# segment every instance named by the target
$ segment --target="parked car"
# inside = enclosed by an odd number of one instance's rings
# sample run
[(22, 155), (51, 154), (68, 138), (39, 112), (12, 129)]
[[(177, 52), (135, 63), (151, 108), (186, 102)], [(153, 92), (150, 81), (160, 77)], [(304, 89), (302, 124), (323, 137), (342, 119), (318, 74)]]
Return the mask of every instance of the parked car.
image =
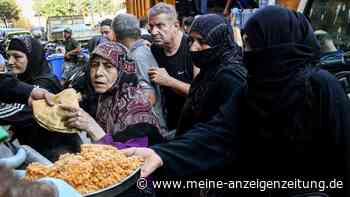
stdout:
[[(334, 46), (332, 51), (326, 52), (321, 53), (321, 67), (327, 70), (335, 75), (342, 85), (350, 98), (350, 0), (302, 0), (306, 1), (304, 9), (302, 8), (304, 13), (310, 20), (314, 29), (318, 31), (322, 31), (327, 33), (327, 38), (332, 44)], [(321, 43), (321, 45), (325, 43)]]

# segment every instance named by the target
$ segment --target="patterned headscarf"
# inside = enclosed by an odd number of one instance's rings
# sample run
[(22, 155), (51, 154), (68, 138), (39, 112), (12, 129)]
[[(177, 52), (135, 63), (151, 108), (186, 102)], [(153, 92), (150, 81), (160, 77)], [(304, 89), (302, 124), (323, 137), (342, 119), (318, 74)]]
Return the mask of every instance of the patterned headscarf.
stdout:
[(132, 60), (128, 59), (127, 52), (120, 44), (109, 42), (99, 44), (92, 54), (92, 59), (98, 56), (110, 61), (110, 63), (116, 67), (118, 71), (118, 76), (116, 81), (110, 90), (103, 94), (99, 95), (96, 115), (96, 119), (100, 126), (107, 132), (112, 132), (112, 134), (123, 131), (129, 126), (141, 123), (146, 123), (159, 128), (159, 119), (153, 114), (151, 105), (147, 98), (143, 94), (143, 92), (138, 83), (135, 64)]

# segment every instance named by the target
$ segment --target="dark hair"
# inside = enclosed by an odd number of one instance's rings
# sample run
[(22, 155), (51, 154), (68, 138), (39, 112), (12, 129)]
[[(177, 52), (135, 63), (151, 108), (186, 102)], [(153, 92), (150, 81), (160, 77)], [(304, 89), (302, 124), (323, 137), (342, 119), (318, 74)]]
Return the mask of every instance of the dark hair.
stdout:
[(194, 18), (195, 17), (189, 16), (188, 17), (184, 17), (183, 20), (183, 25), (187, 26), (191, 26), (192, 22), (193, 24)]
[(148, 23), (148, 18), (144, 16), (145, 17), (141, 17), (140, 20), (140, 28), (145, 28)]
[(140, 39), (141, 37), (141, 39), (149, 41), (151, 44), (153, 42), (152, 37), (153, 36), (146, 34), (142, 34), (144, 35), (141, 35)]
[(112, 19), (104, 19), (101, 23), (100, 25), (101, 27), (104, 26), (111, 26), (112, 24)]
[(114, 32), (119, 40), (125, 40), (123, 39), (130, 38), (139, 39), (140, 35), (141, 35), (140, 24), (140, 23), (136, 16), (129, 14), (118, 14), (113, 20), (112, 24), (112, 28)]

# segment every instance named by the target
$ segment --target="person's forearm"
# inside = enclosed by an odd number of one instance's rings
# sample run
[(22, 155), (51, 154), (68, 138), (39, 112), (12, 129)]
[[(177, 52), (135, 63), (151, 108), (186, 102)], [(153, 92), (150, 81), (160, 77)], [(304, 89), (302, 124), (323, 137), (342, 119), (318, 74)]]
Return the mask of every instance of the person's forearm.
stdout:
[(232, 0), (227, 0), (224, 10), (224, 15), (228, 15), (229, 14), (229, 10), (231, 3)]
[[(241, 128), (240, 121), (238, 114), (243, 109), (239, 109), (239, 102), (238, 96), (230, 98), (230, 102), (221, 107), (220, 112), (210, 121), (204, 124), (203, 123), (197, 124), (191, 129), (184, 134), (166, 143), (155, 145), (151, 147), (160, 157), (164, 163), (162, 171), (166, 176), (185, 176), (203, 173), (210, 169), (214, 169), (236, 160), (239, 155), (240, 133), (239, 129)], [(244, 93), (244, 90), (239, 89), (237, 94), (240, 95)], [(210, 155), (210, 159), (208, 159), (208, 155)]]
[(227, 0), (226, 2), (225, 9), (227, 9), (228, 10), (232, 2), (232, 0)]
[[(185, 134), (167, 143), (155, 145), (151, 147), (160, 157), (164, 163), (162, 171), (166, 176), (186, 176), (196, 174), (201, 174), (209, 169), (218, 168), (226, 163), (237, 159), (237, 152), (238, 139), (236, 136), (235, 129), (230, 128), (226, 128), (221, 125), (219, 126), (215, 124), (212, 125), (208, 124), (202, 124), (196, 126)], [(208, 155), (210, 155), (210, 159), (208, 159)]]
[(193, 67), (193, 79), (197, 77), (196, 76), (200, 73), (200, 69), (198, 67), (194, 66)]
[(87, 133), (91, 136), (92, 140), (96, 142), (96, 141), (100, 141), (106, 134), (104, 131), (99, 125), (94, 125), (96, 126), (93, 126), (88, 129), (87, 128)]
[(77, 49), (76, 47), (73, 51), (75, 52), (73, 53), (79, 53), (81, 49), (79, 46)]
[(77, 53), (81, 52), (80, 51), (80, 48), (75, 48), (77, 49), (74, 49), (68, 52), (67, 55), (71, 55)]
[(0, 77), (0, 90), (1, 88), (0, 95), (0, 101), (5, 102), (12, 102), (10, 103), (17, 102), (25, 104), (26, 104), (31, 93), (34, 87), (35, 86), (20, 81), (13, 76), (8, 74), (1, 74)]
[(171, 78), (169, 81), (168, 87), (169, 87), (175, 91), (177, 93), (184, 96), (188, 95), (190, 87), (190, 84), (183, 82), (174, 78)]

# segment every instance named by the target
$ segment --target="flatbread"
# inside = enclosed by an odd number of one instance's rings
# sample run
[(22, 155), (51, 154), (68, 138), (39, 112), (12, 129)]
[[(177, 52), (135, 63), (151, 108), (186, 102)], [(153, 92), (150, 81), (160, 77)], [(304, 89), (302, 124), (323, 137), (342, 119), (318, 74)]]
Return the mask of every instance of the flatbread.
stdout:
[(74, 89), (70, 88), (63, 91), (55, 95), (53, 99), (54, 106), (48, 106), (45, 100), (37, 100), (32, 102), (34, 118), (38, 123), (41, 126), (45, 128), (50, 131), (53, 131), (65, 133), (76, 133), (80, 130), (73, 128), (69, 128), (65, 126), (63, 120), (65, 117), (66, 112), (62, 108), (57, 105), (60, 104), (67, 106), (75, 107), (79, 107), (80, 94), (75, 91)]

